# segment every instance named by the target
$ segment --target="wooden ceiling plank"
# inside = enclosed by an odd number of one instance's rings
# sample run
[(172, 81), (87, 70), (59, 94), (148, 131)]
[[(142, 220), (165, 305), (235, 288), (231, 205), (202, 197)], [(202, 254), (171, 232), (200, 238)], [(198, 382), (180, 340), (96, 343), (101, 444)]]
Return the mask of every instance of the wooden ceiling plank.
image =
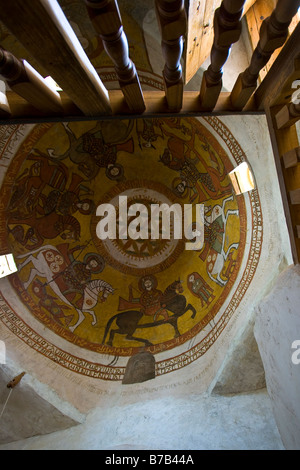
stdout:
[(198, 71), (201, 66), (209, 56), (213, 42), (213, 14), (216, 8), (219, 8), (222, 0), (207, 0), (203, 1), (190, 0), (188, 10), (187, 34), (185, 42), (186, 46), (184, 52), (185, 60), (184, 79), (187, 84)]
[(129, 50), (127, 38), (124, 31), (120, 12), (116, 0), (85, 0), (88, 13), (96, 32), (98, 33), (102, 41), (104, 48), (114, 64), (119, 83), (127, 104), (131, 112), (139, 114), (145, 110), (145, 105), (139, 79), (137, 73), (135, 66), (129, 56)]
[(197, 0), (189, 0), (187, 7), (187, 32), (185, 40), (184, 57), (184, 80), (185, 84), (189, 82), (197, 72), (202, 64), (201, 59), (201, 52), (202, 32), (204, 25), (205, 8), (206, 2)]
[(32, 0), (28, 3), (21, 0), (0, 0), (0, 19), (31, 55), (51, 76), (69, 96), (72, 100), (85, 115), (90, 116), (102, 114), (109, 114), (111, 110), (108, 93), (85, 53), (79, 41), (66, 18), (61, 8), (56, 0)]

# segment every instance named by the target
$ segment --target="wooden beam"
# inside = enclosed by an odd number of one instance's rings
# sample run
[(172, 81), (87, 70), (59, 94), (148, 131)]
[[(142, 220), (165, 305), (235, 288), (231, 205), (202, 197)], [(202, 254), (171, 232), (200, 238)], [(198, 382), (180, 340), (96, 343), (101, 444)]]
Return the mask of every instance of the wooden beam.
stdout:
[(12, 90), (21, 96), (35, 107), (47, 115), (53, 113), (60, 113), (63, 111), (60, 97), (57, 91), (53, 89), (46, 83), (44, 79), (29, 63), (24, 60), (19, 60), (9, 52), (0, 47), (0, 76), (10, 88)]
[(116, 0), (85, 0), (88, 13), (96, 32), (98, 33), (102, 41), (104, 48), (114, 64), (120, 87), (123, 93), (130, 110), (134, 113), (142, 113), (145, 109), (145, 105), (139, 80), (135, 66), (129, 56), (129, 50), (127, 38), (124, 31), (121, 17), (117, 2)]
[(214, 7), (217, 8), (221, 5), (221, 0), (216, 1), (212, 0), (201, 1), (197, 0), (190, 0), (187, 5), (187, 33), (185, 41), (184, 60), (184, 82), (188, 83), (198, 71), (202, 64), (209, 56), (213, 41), (213, 24), (211, 20)]
[(20, 0), (0, 0), (0, 19), (11, 32), (22, 44), (32, 56), (52, 77), (68, 95), (83, 113), (89, 116), (107, 114), (111, 112), (108, 93), (85, 53), (80, 43), (56, 0), (31, 0), (27, 2)]
[[(35, 108), (18, 95), (11, 91), (7, 91), (7, 100), (11, 113), (5, 117), (0, 116), (1, 125), (8, 123), (41, 122), (48, 122), (55, 121), (60, 122), (68, 120), (87, 120), (94, 119), (94, 117), (85, 116), (81, 111), (64, 92), (59, 92), (63, 108), (63, 114), (47, 116), (43, 113)], [(204, 115), (251, 115), (264, 114), (264, 111), (257, 111), (251, 100), (243, 111), (237, 113), (231, 106), (229, 92), (222, 92), (219, 96), (218, 100), (213, 112), (209, 112), (200, 108), (199, 91), (185, 91), (183, 95), (183, 100), (182, 107), (179, 113), (181, 115), (199, 116)], [(178, 114), (169, 110), (164, 91), (149, 90), (143, 92), (146, 108), (142, 117), (169, 116), (173, 116)], [(121, 90), (109, 90), (109, 95), (112, 112), (110, 115), (103, 115), (95, 116), (96, 119), (103, 119), (131, 117), (135, 119), (139, 115), (133, 115), (130, 110), (125, 100)]]
[(258, 109), (262, 110), (267, 106), (273, 106), (286, 104), (291, 101), (292, 92), (292, 85), (295, 80), (300, 79), (300, 23), (299, 23), (281, 51), (280, 55), (276, 59), (268, 73), (256, 91), (254, 96)]

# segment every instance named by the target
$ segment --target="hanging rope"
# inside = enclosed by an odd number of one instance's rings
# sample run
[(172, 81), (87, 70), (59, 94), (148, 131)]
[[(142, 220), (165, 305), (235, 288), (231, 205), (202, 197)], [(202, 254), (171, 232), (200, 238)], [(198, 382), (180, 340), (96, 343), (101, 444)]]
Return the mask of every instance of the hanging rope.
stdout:
[(25, 372), (23, 372), (17, 376), (10, 381), (7, 385), (7, 389), (8, 387), (10, 390), (7, 398), (1, 412), (0, 417), (0, 421), (5, 410), (10, 397), (14, 387), (17, 385), (25, 374)]

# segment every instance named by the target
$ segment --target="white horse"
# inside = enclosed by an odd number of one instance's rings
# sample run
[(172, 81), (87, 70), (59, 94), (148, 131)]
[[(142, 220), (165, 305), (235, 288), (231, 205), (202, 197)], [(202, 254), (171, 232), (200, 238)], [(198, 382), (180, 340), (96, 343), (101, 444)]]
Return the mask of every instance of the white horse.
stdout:
[[(68, 327), (73, 332), (85, 318), (83, 312), (91, 314), (93, 318), (92, 326), (94, 326), (97, 321), (95, 313), (92, 309), (96, 306), (100, 292), (102, 292), (101, 302), (104, 302), (107, 298), (109, 294), (114, 292), (113, 287), (105, 281), (98, 279), (87, 282), (84, 287), (82, 299), (80, 299), (80, 308), (74, 306), (63, 294), (55, 280), (59, 273), (57, 269), (63, 260), (62, 256), (58, 249), (51, 245), (46, 245), (23, 255), (19, 255), (18, 258), (26, 258), (18, 267), (19, 271), (30, 262), (35, 266), (31, 269), (28, 280), (22, 284), (26, 290), (37, 275), (44, 278), (55, 293), (63, 302), (76, 310), (78, 314), (78, 319), (77, 324)], [(52, 257), (55, 259), (51, 262), (52, 270), (44, 255), (50, 251), (52, 255), (54, 251), (58, 254)], [(36, 257), (32, 255), (37, 254)]]
[(221, 217), (220, 223), (220, 227), (223, 233), (221, 234), (222, 238), (221, 245), (219, 246), (211, 246), (211, 250), (206, 259), (207, 261), (207, 272), (210, 278), (219, 285), (224, 286), (227, 284), (228, 280), (222, 279), (221, 274), (223, 270), (225, 262), (228, 258), (232, 249), (238, 249), (239, 243), (233, 243), (228, 247), (226, 251), (224, 249), (226, 237), (226, 228), (229, 216), (232, 215), (239, 216), (239, 211), (237, 210), (229, 209), (225, 212), (227, 202), (233, 200), (233, 196), (229, 196), (229, 197), (223, 200), (222, 206), (217, 204), (211, 209), (210, 207), (206, 209), (206, 212), (212, 211), (210, 215), (204, 215), (204, 223), (208, 226), (212, 224), (217, 218)]
[(82, 312), (88, 313), (92, 315), (93, 319), (92, 326), (96, 325), (97, 319), (95, 313), (92, 309), (97, 305), (100, 292), (103, 292), (101, 299), (101, 302), (105, 302), (109, 294), (113, 294), (114, 290), (110, 284), (105, 281), (98, 279), (87, 282), (85, 286), (83, 296), (80, 302), (82, 303), (81, 307), (80, 309), (76, 309), (79, 315), (77, 323), (68, 328), (73, 332), (82, 322), (85, 318)]

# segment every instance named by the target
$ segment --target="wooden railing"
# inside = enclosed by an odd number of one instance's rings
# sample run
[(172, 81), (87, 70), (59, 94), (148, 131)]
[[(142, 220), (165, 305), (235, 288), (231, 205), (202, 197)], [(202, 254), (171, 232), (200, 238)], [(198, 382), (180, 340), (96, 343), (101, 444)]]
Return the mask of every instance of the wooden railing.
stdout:
[[(263, 85), (270, 82), (271, 72), (259, 86), (258, 77), (261, 69), (268, 61), (275, 50), (282, 47), (288, 36), (288, 28), (300, 5), (300, 0), (279, 0), (272, 14), (262, 22), (259, 41), (254, 51), (248, 68), (240, 74), (230, 93), (222, 91), (222, 81), (223, 69), (233, 44), (239, 40), (241, 32), (241, 20), (244, 10), (255, 2), (242, 0), (223, 0), (214, 14), (214, 38), (211, 50), (211, 63), (203, 75), (201, 89), (196, 91), (185, 91), (181, 64), (184, 40), (187, 40), (187, 17), (183, 0), (154, 0), (158, 23), (161, 34), (162, 55), (166, 64), (162, 73), (165, 87), (165, 91), (142, 91), (137, 70), (129, 55), (128, 41), (123, 26), (117, 0), (84, 0), (91, 22), (115, 68), (120, 90), (107, 90), (90, 61), (56, 0), (32, 0), (28, 3), (21, 0), (0, 0), (0, 19), (34, 59), (61, 87), (61, 92), (53, 91), (44, 80), (27, 62), (12, 56), (9, 51), (0, 50), (0, 74), (11, 90), (5, 96), (0, 94), (0, 113), (2, 121), (16, 119), (35, 119), (85, 117), (166, 114), (182, 113), (186, 114), (229, 113), (264, 113), (263, 96), (273, 87)], [(277, 119), (281, 127), (295, 122), (299, 116), (299, 106), (285, 102), (286, 109), (278, 110)], [(299, 27), (287, 41), (299, 45), (300, 39)]]

